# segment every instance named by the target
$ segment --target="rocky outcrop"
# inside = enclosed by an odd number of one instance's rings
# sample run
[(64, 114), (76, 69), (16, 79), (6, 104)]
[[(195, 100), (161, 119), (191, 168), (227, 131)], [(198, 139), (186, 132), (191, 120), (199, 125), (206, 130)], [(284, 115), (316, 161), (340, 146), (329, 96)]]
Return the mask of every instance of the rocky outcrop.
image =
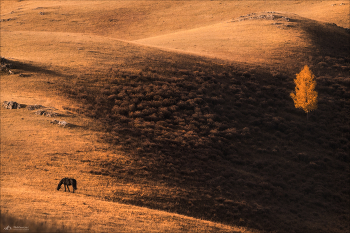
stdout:
[(33, 110), (45, 108), (44, 106), (40, 105), (27, 105), (26, 108), (28, 110)]
[(58, 126), (63, 126), (64, 127), (70, 124), (65, 121), (60, 121), (55, 119), (53, 120), (49, 123), (60, 125)]
[(50, 117), (59, 116), (59, 114), (51, 110), (45, 110), (41, 109), (35, 112), (36, 115), (40, 115)]
[(14, 67), (10, 62), (10, 61), (3, 57), (0, 57), (0, 63), (1, 71), (5, 72), (11, 75), (11, 74), (15, 74), (14, 73), (11, 69), (15, 68)]
[(40, 105), (29, 105), (25, 107), (27, 108), (25, 109), (30, 110), (38, 110), (34, 112), (36, 113), (34, 114), (39, 115), (50, 117), (52, 117), (59, 116), (60, 114), (56, 112), (54, 112), (55, 108), (48, 108), (44, 106)]
[(21, 107), (19, 103), (12, 101), (4, 101), (3, 103), (3, 107), (7, 109), (20, 109)]
[[(50, 117), (54, 117), (62, 115), (58, 113), (53, 110), (58, 110), (56, 109), (51, 107), (49, 108), (46, 107), (41, 105), (22, 105), (22, 107), (25, 107), (26, 109), (31, 111), (36, 110), (34, 113), (37, 115), (45, 116)], [(21, 107), (21, 105), (19, 103), (12, 101), (4, 101), (2, 105), (3, 105), (4, 108), (9, 109), (20, 109)], [(65, 127), (68, 126), (69, 126), (71, 127), (75, 125), (70, 124), (65, 121), (61, 120), (62, 121), (54, 119), (50, 123)]]

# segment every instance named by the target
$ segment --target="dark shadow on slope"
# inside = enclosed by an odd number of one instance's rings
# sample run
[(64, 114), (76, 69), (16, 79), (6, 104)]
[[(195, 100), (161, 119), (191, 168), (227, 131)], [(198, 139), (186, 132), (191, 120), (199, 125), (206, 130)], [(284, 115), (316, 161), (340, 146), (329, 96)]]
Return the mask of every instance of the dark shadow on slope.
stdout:
[[(6, 58), (1, 57), (1, 64), (4, 64), (10, 68), (8, 69), (15, 70), (20, 70), (26, 72), (33, 72), (51, 75), (58, 76), (63, 76), (62, 74), (56, 71), (52, 70), (42, 67), (19, 61), (15, 60), (11, 60)], [(30, 75), (28, 74), (23, 74), (22, 77), (30, 77)]]
[[(142, 61), (142, 66), (138, 72), (124, 72), (115, 67), (106, 74), (97, 77), (71, 78), (64, 83), (64, 92), (82, 103), (81, 112), (102, 122), (105, 128), (104, 140), (122, 147), (131, 159), (124, 163), (107, 159), (96, 162), (99, 167), (89, 173), (113, 177), (116, 183), (141, 183), (151, 180), (173, 187), (174, 192), (164, 193), (154, 191), (147, 195), (141, 193), (116, 192), (107, 198), (111, 200), (175, 212), (204, 219), (254, 228), (268, 232), (334, 232), (346, 232), (349, 220), (348, 198), (349, 188), (349, 116), (348, 112), (349, 106), (349, 59), (337, 58), (342, 46), (327, 49), (329, 37), (315, 42), (315, 48), (326, 46), (324, 50), (310, 54), (309, 64), (316, 76), (319, 95), (319, 105), (317, 110), (311, 113), (308, 122), (304, 112), (294, 107), (290, 94), (294, 89), (295, 72), (281, 74), (277, 69), (272, 73), (260, 68), (251, 69), (204, 60), (190, 56), (161, 52), (141, 58), (132, 64), (136, 66)], [(311, 35), (324, 35), (319, 25)], [(296, 23), (303, 24), (305, 20), (296, 19)], [(304, 28), (310, 27), (311, 21), (305, 23)], [(294, 62), (293, 69), (301, 69)], [(321, 54), (329, 54), (332, 59), (327, 58)], [(339, 68), (333, 68), (338, 63)]]
[[(349, 94), (342, 82), (330, 79), (319, 82), (318, 90), (326, 90), (320, 97), (319, 108), (315, 114), (312, 113), (308, 123), (302, 111), (295, 109), (289, 94), (293, 89), (293, 76), (273, 75), (262, 70), (248, 71), (243, 72), (234, 67), (190, 63), (186, 64), (175, 63), (173, 67), (147, 67), (137, 74), (129, 74), (117, 71), (103, 77), (93, 78), (102, 84), (101, 89), (92, 88), (92, 83), (80, 83), (78, 87), (66, 84), (70, 94), (84, 103), (82, 111), (89, 116), (101, 120), (107, 133), (105, 137), (105, 141), (121, 146), (132, 157), (131, 164), (122, 164), (118, 161), (100, 161), (100, 170), (91, 171), (92, 174), (115, 177), (117, 182), (137, 182), (146, 178), (158, 182), (163, 182), (182, 191), (165, 194), (155, 193), (149, 196), (124, 193), (115, 193), (111, 200), (175, 212), (200, 218), (276, 232), (327, 232), (327, 228), (323, 228), (324, 216), (331, 219), (341, 218), (337, 221), (339, 233), (344, 226), (347, 211), (343, 207), (347, 204), (346, 164), (349, 160), (349, 141), (345, 136), (347, 128), (341, 122), (350, 120), (346, 110), (346, 103), (342, 99)], [(315, 222), (311, 227), (306, 222)]]
[(349, 30), (338, 26), (335, 24), (327, 23), (323, 23), (309, 19), (305, 19), (300, 23), (300, 27), (304, 30), (312, 41), (315, 46), (315, 55), (327, 56), (338, 57), (348, 57), (350, 53), (350, 35)]

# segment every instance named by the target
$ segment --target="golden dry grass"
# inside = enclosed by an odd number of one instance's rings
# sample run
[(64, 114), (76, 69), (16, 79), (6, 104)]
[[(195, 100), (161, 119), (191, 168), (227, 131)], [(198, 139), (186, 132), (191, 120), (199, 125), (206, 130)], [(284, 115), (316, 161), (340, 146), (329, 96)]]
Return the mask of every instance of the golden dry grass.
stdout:
[[(2, 88), (1, 99), (14, 99), (25, 104), (38, 104), (55, 107), (65, 116), (59, 117), (77, 126), (70, 128), (63, 128), (50, 124), (51, 118), (36, 115), (31, 111), (24, 109), (15, 110), (1, 109), (1, 211), (17, 217), (34, 220), (38, 222), (52, 222), (59, 226), (63, 224), (78, 232), (168, 232), (209, 231), (232, 232), (249, 232), (242, 228), (238, 228), (196, 219), (161, 211), (109, 202), (103, 199), (117, 190), (131, 192), (141, 188), (139, 184), (131, 185), (127, 183), (112, 184), (112, 180), (102, 176), (96, 176), (89, 174), (91, 167), (82, 161), (97, 160), (101, 158), (112, 158), (123, 159), (122, 155), (113, 154), (116, 150), (102, 143), (97, 142), (97, 133), (91, 129), (95, 124), (89, 120), (62, 110), (62, 98), (51, 92), (41, 92), (42, 84), (31, 85), (32, 82), (42, 82), (46, 80), (47, 76), (34, 73), (31, 78), (19, 78), (10, 80), (2, 75), (1, 84)], [(55, 190), (61, 177), (75, 177), (78, 181), (78, 191), (74, 194)], [(156, 188), (164, 191), (167, 187), (161, 188), (161, 184), (156, 184)], [(147, 190), (146, 186), (142, 187)]]
[[(204, 27), (168, 34), (167, 35), (136, 40), (137, 43), (164, 48), (172, 49), (172, 51), (177, 51), (186, 52), (202, 56), (217, 58), (225, 60), (259, 64), (284, 63), (291, 62), (284, 59), (289, 56), (294, 58), (301, 56), (310, 45), (310, 42), (296, 29), (286, 27), (294, 25), (283, 20), (266, 20), (250, 19), (242, 21), (237, 19)], [(257, 13), (255, 17), (263, 15), (272, 15), (267, 13)]]
[[(299, 2), (289, 1), (136, 1), (22, 1), (2, 1), (2, 8), (1, 13), (3, 18), (16, 18), (16, 20), (5, 26), (4, 31), (9, 27), (13, 30), (47, 31), (91, 33), (123, 39), (132, 40), (167, 34), (210, 25), (230, 20), (249, 13), (270, 11), (295, 13), (303, 17), (337, 24), (343, 27), (349, 27), (349, 5), (340, 5), (343, 1), (303, 1)], [(44, 11), (44, 16), (38, 13)], [(331, 7), (332, 3), (338, 6)]]
[[(1, 191), (3, 204), (9, 202), (2, 211), (6, 210), (20, 218), (26, 218), (35, 219), (39, 221), (53, 221), (58, 225), (64, 224), (77, 232), (189, 232), (193, 231), (210, 232), (214, 231), (223, 232), (249, 232), (242, 228), (226, 226), (224, 225), (196, 219), (166, 212), (128, 205), (103, 201), (99, 200), (95, 197), (88, 197), (82, 194), (60, 193), (56, 192), (40, 191), (35, 188), (29, 188), (19, 185), (12, 187), (3, 187)], [(17, 182), (21, 184), (24, 180), (20, 179)], [(31, 213), (29, 218), (28, 213)]]
[[(254, 63), (282, 65), (285, 61), (302, 58), (311, 45), (311, 40), (303, 34), (299, 26), (289, 28), (274, 26), (270, 20), (232, 21), (241, 16), (256, 12), (276, 11), (285, 16), (293, 14), (308, 18), (337, 24), (343, 27), (349, 27), (349, 4), (340, 6), (341, 1), (306, 1), (302, 2), (286, 1), (221, 1), (33, 1), (1, 1), (1, 19), (12, 19), (1, 23), (1, 56), (39, 67), (44, 71), (28, 70), (17, 70), (31, 76), (22, 78), (18, 75), (1, 75), (1, 101), (12, 100), (25, 104), (39, 104), (50, 107), (54, 107), (65, 116), (59, 117), (78, 127), (63, 128), (50, 124), (50, 118), (39, 116), (25, 109), (15, 110), (1, 109), (1, 211), (6, 211), (18, 217), (32, 218), (39, 221), (53, 221), (66, 224), (77, 231), (138, 232), (152, 231), (157, 232), (213, 232), (251, 232), (251, 230), (201, 220), (156, 210), (109, 202), (103, 199), (114, 193), (123, 191), (128, 193), (157, 191), (167, 193), (170, 188), (165, 185), (146, 180), (142, 183), (115, 183), (107, 177), (92, 175), (88, 172), (93, 168), (86, 161), (91, 160), (98, 161), (103, 158), (114, 158), (126, 162), (129, 156), (118, 152), (118, 148), (98, 141), (99, 135), (97, 123), (76, 113), (67, 112), (62, 106), (74, 107), (78, 104), (63, 97), (48, 82), (59, 82), (62, 75), (75, 75), (108, 69), (113, 65), (125, 70), (139, 70), (145, 56), (162, 54), (158, 49), (246, 63)], [(74, 194), (55, 191), (58, 180), (65, 176), (70, 176), (78, 179), (78, 191)], [(57, 72), (52, 74), (46, 70)], [(292, 23), (282, 22), (286, 25)]]
[[(134, 42), (168, 50), (234, 61), (249, 63), (276, 64), (292, 62), (286, 58), (301, 58), (311, 47), (312, 41), (302, 32), (300, 23), (290, 22), (283, 20), (257, 20), (237, 21), (240, 17), (251, 13), (264, 14), (268, 12), (277, 12), (280, 16), (291, 17), (300, 21), (300, 16), (308, 18), (337, 24), (344, 27), (349, 27), (349, 16), (349, 4), (341, 5), (341, 1), (330, 2), (312, 1), (298, 2), (280, 1), (270, 1), (266, 2), (258, 1), (225, 1), (221, 2), (213, 1), (136, 1), (111, 1), (107, 2), (93, 1), (42, 1), (38, 2), (32, 1), (2, 1), (2, 18), (12, 20), (2, 23), (3, 42), (2, 40), (2, 56), (15, 53), (18, 59), (36, 60), (49, 66), (63, 60), (62, 65), (68, 67), (83, 67), (96, 66), (100, 64), (121, 64), (117, 61), (125, 60), (123, 53), (130, 53), (129, 48), (122, 50), (127, 45), (120, 42)], [(18, 46), (8, 46), (6, 40)]]

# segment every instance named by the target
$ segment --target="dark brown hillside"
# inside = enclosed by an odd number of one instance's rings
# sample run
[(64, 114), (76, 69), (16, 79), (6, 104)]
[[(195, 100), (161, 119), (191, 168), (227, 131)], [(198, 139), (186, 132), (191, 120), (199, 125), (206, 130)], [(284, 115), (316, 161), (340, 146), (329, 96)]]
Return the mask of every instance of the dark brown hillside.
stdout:
[[(98, 160), (82, 160), (94, 166), (90, 174), (112, 177), (114, 192), (104, 197), (109, 200), (175, 212), (199, 218), (252, 228), (268, 232), (347, 232), (349, 217), (349, 134), (349, 79), (350, 59), (345, 52), (349, 46), (346, 42), (349, 36), (344, 29), (330, 25), (316, 23), (296, 17), (291, 17), (293, 30), (300, 30), (302, 36), (308, 38), (313, 47), (299, 48), (306, 53), (280, 61), (291, 61), (282, 67), (273, 63), (264, 67), (233, 63), (164, 51), (135, 44), (118, 41), (114, 45), (93, 43), (88, 51), (110, 49), (101, 57), (95, 56), (91, 59), (96, 66), (88, 66), (84, 74), (68, 76), (61, 87), (66, 94), (81, 103), (81, 107), (75, 110), (103, 123), (104, 129), (103, 141), (120, 147), (130, 159), (124, 160), (103, 156)], [(294, 108), (290, 93), (294, 89), (293, 78), (306, 63), (317, 76), (317, 90), (319, 94), (319, 108), (311, 113), (307, 122), (304, 111)], [(138, 191), (121, 189), (119, 184), (135, 184), (141, 187)], [(18, 62), (10, 62), (24, 70), (31, 71), (37, 67)], [(326, 40), (317, 37), (333, 32), (333, 37)], [(110, 70), (102, 71), (107, 63)], [(62, 69), (62, 76), (70, 68)]]
[(314, 46), (313, 52), (316, 54), (326, 56), (330, 56), (334, 55), (338, 57), (347, 56), (350, 52), (350, 45), (349, 38), (350, 30), (342, 27), (340, 27), (333, 23), (320, 23), (316, 21), (312, 20), (303, 20), (303, 23), (300, 24), (301, 28), (312, 41)]
[[(4, 227), (14, 227), (16, 219), (26, 219), (34, 225), (56, 223), (77, 232), (275, 232), (348, 233), (350, 228), (349, 127), (350, 67), (348, 26), (349, 22), (349, 4), (341, 1), (138, 1), (131, 0), (115, 1), (57, 1), (1, 0), (1, 62), (0, 97), (4, 103), (1, 113), (1, 141), (1, 213), (5, 213)], [(317, 78), (318, 109), (307, 115), (294, 107), (290, 94), (294, 89), (293, 79), (306, 64)], [(64, 177), (74, 177), (79, 184), (75, 194), (56, 189), (58, 181)], [(15, 101), (21, 109), (9, 109), (8, 101)]]
[(113, 177), (119, 182), (143, 183), (145, 178), (168, 185), (171, 191), (165, 192), (156, 188), (145, 188), (144, 193), (131, 193), (119, 190), (107, 199), (186, 214), (201, 218), (254, 228), (265, 231), (288, 232), (344, 232), (348, 229), (349, 199), (349, 109), (349, 77), (350, 61), (347, 55), (349, 34), (342, 28), (295, 17), (291, 18), (292, 26), (298, 27), (313, 44), (305, 61), (316, 75), (319, 95), (319, 105), (307, 122), (304, 111), (295, 108), (289, 94), (294, 88), (293, 80), (304, 64), (291, 63), (277, 71), (274, 66), (253, 68), (248, 66), (223, 64), (186, 55), (177, 55), (166, 52), (159, 52), (156, 58), (141, 59), (143, 65), (138, 72), (125, 72), (113, 67), (105, 74), (80, 77), (72, 81), (76, 83), (75, 88), (67, 87), (69, 95), (81, 100), (84, 106), (80, 111), (103, 122), (107, 133), (104, 138), (107, 142), (118, 145), (133, 158), (128, 162), (102, 159), (91, 173)]
[[(117, 182), (141, 182), (146, 177), (174, 188), (172, 193), (164, 193), (160, 190), (150, 190), (140, 193), (118, 192), (108, 198), (114, 200), (187, 214), (193, 216), (233, 224), (242, 225), (267, 231), (286, 232), (346, 232), (348, 219), (349, 167), (349, 104), (347, 100), (350, 94), (348, 82), (349, 58), (311, 57), (309, 63), (318, 80), (319, 108), (311, 114), (308, 123), (304, 113), (294, 107), (289, 94), (293, 89), (294, 73), (269, 73), (260, 68), (243, 70), (231, 65), (221, 65), (183, 55), (172, 56), (173, 60), (167, 60), (165, 52), (161, 61), (152, 61), (138, 73), (129, 73), (112, 69), (107, 74), (96, 77), (82, 76), (75, 80), (75, 87), (66, 86), (70, 96), (81, 100), (84, 106), (80, 111), (103, 122), (107, 133), (104, 139), (113, 144), (119, 145), (130, 154), (132, 159), (126, 162), (101, 159), (100, 168), (90, 172), (115, 177)], [(295, 66), (295, 74), (301, 68)]]

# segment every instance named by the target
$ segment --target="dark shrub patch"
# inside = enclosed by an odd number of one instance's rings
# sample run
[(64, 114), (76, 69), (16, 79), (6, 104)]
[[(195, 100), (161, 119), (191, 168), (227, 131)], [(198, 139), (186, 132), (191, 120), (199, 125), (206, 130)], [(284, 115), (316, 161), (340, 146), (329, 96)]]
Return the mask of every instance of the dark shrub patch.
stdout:
[[(167, 195), (158, 196), (154, 194), (140, 198), (126, 197), (128, 203), (174, 211), (193, 216), (237, 225), (241, 225), (279, 232), (297, 232), (302, 228), (297, 228), (293, 221), (300, 216), (313, 216), (315, 221), (322, 222), (323, 214), (315, 215), (315, 208), (324, 210), (331, 205), (331, 195), (321, 190), (335, 190), (335, 197), (340, 196), (339, 201), (329, 212), (334, 215), (346, 205), (344, 195), (348, 194), (345, 175), (348, 171), (349, 153), (350, 144), (348, 140), (349, 104), (344, 99), (349, 93), (346, 86), (350, 82), (335, 79), (328, 69), (322, 70), (323, 76), (317, 84), (320, 99), (319, 108), (306, 119), (306, 114), (302, 110), (294, 108), (292, 100), (289, 96), (294, 87), (293, 83), (294, 73), (273, 75), (262, 69), (248, 72), (232, 66), (224, 66), (202, 61), (199, 63), (189, 60), (174, 63), (152, 64), (134, 73), (111, 70), (108, 74), (87, 79), (86, 83), (77, 80), (75, 85), (69, 85), (73, 80), (67, 81), (65, 88), (67, 95), (84, 103), (80, 111), (89, 116), (99, 119), (108, 133), (103, 137), (106, 141), (120, 146), (130, 157), (131, 164), (124, 165), (130, 169), (121, 169), (118, 163), (109, 163), (99, 171), (90, 171), (94, 174), (105, 175), (127, 179), (146, 178), (157, 181), (166, 182), (169, 187), (175, 187), (183, 190)], [(326, 172), (327, 175), (318, 180), (313, 177)], [(115, 193), (114, 200), (122, 201), (120, 194)], [(299, 212), (295, 204), (307, 206)], [(312, 232), (311, 228), (305, 226), (304, 232)]]

